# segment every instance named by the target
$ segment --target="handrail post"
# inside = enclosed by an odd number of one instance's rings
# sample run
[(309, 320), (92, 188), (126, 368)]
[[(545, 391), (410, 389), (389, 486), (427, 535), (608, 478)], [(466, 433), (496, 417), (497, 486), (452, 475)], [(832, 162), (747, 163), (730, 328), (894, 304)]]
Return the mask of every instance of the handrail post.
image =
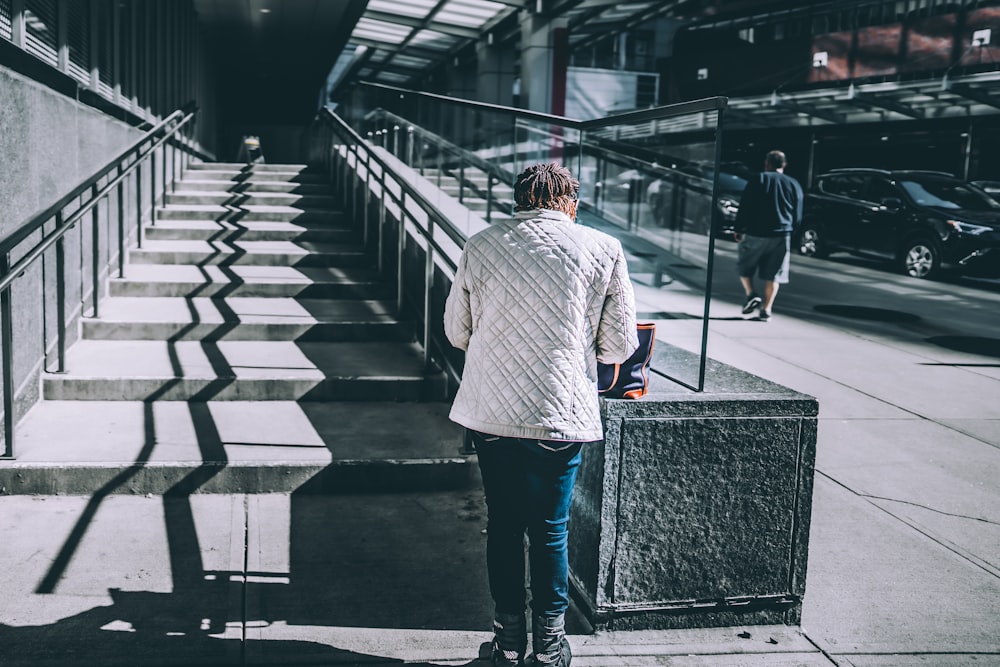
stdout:
[(422, 358), (423, 366), (426, 370), (430, 364), (431, 329), (430, 320), (431, 294), (433, 286), (434, 258), (434, 248), (432, 243), (434, 219), (432, 215), (428, 215), (427, 222), (427, 240), (425, 252), (425, 284), (423, 311), (423, 335)]
[(377, 266), (380, 277), (383, 271), (384, 233), (384, 229), (386, 217), (386, 171), (384, 168), (380, 170), (380, 196), (379, 219), (377, 234)]
[(150, 150), (150, 187), (151, 203), (150, 226), (154, 226), (156, 223), (156, 156), (155, 149)]
[(358, 146), (354, 146), (354, 178), (351, 179), (351, 220), (358, 220), (358, 171), (361, 167), (361, 148)]
[(98, 318), (98, 308), (100, 277), (100, 233), (99, 214), (98, 187), (96, 183), (92, 187), (91, 198), (95, 202), (91, 210), (92, 235), (92, 251), (91, 255), (93, 312), (91, 317)]
[[(66, 309), (65, 280), (65, 241), (63, 236), (55, 241), (56, 283), (56, 290), (57, 364), (56, 373), (65, 373), (66, 346)], [(60, 227), (62, 222), (62, 212), (56, 215), (56, 228)]]
[(163, 202), (166, 206), (167, 182), (167, 157), (168, 151), (169, 137), (165, 135), (166, 140), (161, 145), (161, 187), (163, 195)]
[[(124, 190), (125, 180), (123, 179), (117, 184), (117, 208), (118, 230), (118, 278), (124, 278), (125, 246), (125, 215)], [(123, 175), (124, 169), (119, 165), (118, 173), (120, 178)]]
[(398, 244), (397, 267), (397, 297), (396, 312), (397, 316), (402, 316), (403, 312), (404, 268), (404, 256), (406, 244), (405, 232), (406, 214), (406, 192), (402, 191), (400, 201), (399, 223), (397, 227)]
[(363, 245), (366, 251), (369, 249), (369, 223), (371, 192), (371, 151), (366, 151), (365, 176), (364, 208), (363, 221)]
[[(9, 286), (0, 293), (0, 337), (0, 345), (2, 345), (2, 356), (4, 424), (4, 451), (3, 458), (9, 459), (14, 458), (14, 401), (13, 352), (12, 311), (11, 294), (12, 286)], [(0, 259), (0, 273), (5, 275), (10, 269), (10, 258), (9, 253), (5, 253)]]
[(460, 161), (459, 168), (459, 187), (458, 200), (460, 203), (464, 203), (465, 176), (465, 165), (466, 164), (464, 155), (459, 154)]
[(346, 206), (348, 198), (349, 188), (348, 189), (350, 174), (349, 176), (350, 166), (349, 162), (351, 150), (351, 145), (348, 143), (344, 145), (344, 155), (341, 161), (342, 165), (342, 191), (341, 195), (344, 200)]
[(399, 134), (400, 126), (396, 123), (393, 128), (393, 134), (392, 145), (393, 147), (392, 152), (394, 156), (399, 157), (400, 146), (399, 145)]
[(177, 148), (174, 142), (176, 140), (176, 136), (168, 138), (164, 145), (164, 152), (165, 156), (169, 151), (170, 157), (170, 181), (171, 185), (170, 189), (171, 193), (176, 191), (176, 170)]
[(142, 193), (142, 166), (138, 151), (135, 157), (138, 163), (134, 171), (135, 175), (136, 216), (137, 232), (137, 247), (141, 249), (143, 244), (143, 238)]
[(492, 173), (487, 173), (487, 188), (486, 209), (485, 218), (487, 223), (491, 223), (491, 216), (493, 200), (493, 191), (494, 177)]
[(414, 165), (414, 128), (411, 124), (407, 129), (406, 151), (407, 155), (406, 165), (412, 168)]
[(330, 161), (331, 167), (331, 177), (335, 195), (340, 197), (342, 193), (341, 162), (340, 152), (341, 146), (335, 143), (331, 147)]

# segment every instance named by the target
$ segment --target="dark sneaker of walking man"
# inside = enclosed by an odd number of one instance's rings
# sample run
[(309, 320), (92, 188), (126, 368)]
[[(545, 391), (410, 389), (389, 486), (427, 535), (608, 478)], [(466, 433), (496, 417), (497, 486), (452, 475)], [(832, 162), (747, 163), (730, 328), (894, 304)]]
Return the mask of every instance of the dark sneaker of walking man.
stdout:
[[(622, 363), (638, 346), (633, 289), (620, 242), (601, 232), (575, 223), (579, 183), (564, 166), (552, 163), (532, 165), (519, 175), (514, 188), (516, 217), (491, 225), (467, 240), (445, 307), (444, 328), (451, 343), (466, 352), (463, 376), (449, 417), (468, 429), (476, 451), (487, 503), (486, 558), (490, 592), (495, 604), (494, 639), (490, 656), (494, 667), (544, 666), (569, 667), (572, 655), (565, 634), (565, 612), (569, 604), (568, 551), (569, 509), (584, 446), (604, 438), (597, 386), (597, 362)], [(524, 539), (527, 532), (533, 644), (527, 652), (525, 552)]]
[[(746, 301), (742, 309), (743, 316), (748, 319), (758, 310), (757, 320), (770, 322), (772, 309), (779, 286), (789, 281), (790, 238), (802, 219), (803, 191), (798, 182), (783, 172), (787, 164), (785, 153), (773, 149), (765, 158), (765, 170), (749, 181), (743, 193), (734, 226), (736, 239), (739, 243), (738, 250), (737, 269), (746, 294)], [(763, 294), (757, 293), (754, 283), (755, 277), (763, 283)]]

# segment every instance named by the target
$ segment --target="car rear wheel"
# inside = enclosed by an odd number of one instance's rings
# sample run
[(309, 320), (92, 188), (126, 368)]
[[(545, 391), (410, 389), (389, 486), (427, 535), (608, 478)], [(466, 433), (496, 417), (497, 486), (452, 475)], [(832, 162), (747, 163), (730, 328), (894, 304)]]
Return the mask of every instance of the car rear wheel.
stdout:
[(934, 244), (925, 240), (914, 240), (904, 246), (899, 259), (903, 273), (916, 278), (929, 278), (936, 274), (940, 268), (940, 253)]
[(807, 226), (802, 229), (799, 235), (798, 250), (799, 254), (806, 256), (817, 257), (824, 257), (829, 253), (823, 240), (821, 232), (816, 227)]

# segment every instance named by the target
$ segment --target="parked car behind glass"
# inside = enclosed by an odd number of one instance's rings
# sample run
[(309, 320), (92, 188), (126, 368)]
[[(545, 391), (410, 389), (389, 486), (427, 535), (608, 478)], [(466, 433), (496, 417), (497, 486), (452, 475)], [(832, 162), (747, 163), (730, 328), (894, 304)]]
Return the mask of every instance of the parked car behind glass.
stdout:
[[(660, 227), (682, 228), (707, 232), (712, 212), (697, 204), (711, 201), (714, 169), (711, 165), (690, 164), (678, 169), (673, 179), (658, 179), (652, 182), (647, 191), (647, 199)], [(724, 163), (719, 173), (719, 190), (716, 205), (718, 212), (718, 236), (732, 238), (733, 228), (741, 197), (748, 178), (727, 169), (728, 163)]]
[(983, 190), (995, 200), (1000, 201), (1000, 181), (992, 180), (976, 180), (971, 183)]
[(871, 169), (838, 169), (819, 176), (806, 198), (802, 223), (796, 235), (795, 244), (801, 254), (821, 257), (836, 251), (878, 255), (892, 259), (905, 274), (920, 278), (934, 276), (944, 264), (954, 265), (960, 272), (982, 276), (1000, 276), (1000, 203), (975, 186), (942, 172), (918, 171), (890, 171)]

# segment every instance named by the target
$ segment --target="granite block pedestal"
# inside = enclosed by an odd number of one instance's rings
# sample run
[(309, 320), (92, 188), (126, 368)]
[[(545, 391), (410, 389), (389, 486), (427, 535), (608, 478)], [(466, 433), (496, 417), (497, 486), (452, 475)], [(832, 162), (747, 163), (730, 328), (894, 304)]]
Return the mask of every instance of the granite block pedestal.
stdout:
[[(798, 624), (804, 591), (815, 452), (818, 404), (815, 399), (725, 365), (708, 360), (705, 392), (694, 392), (654, 374), (650, 394), (639, 400), (604, 400), (605, 442), (586, 447), (571, 512), (570, 547), (571, 579), (577, 601), (594, 626), (603, 629), (681, 628), (765, 624)], [(668, 369), (698, 362), (696, 356), (658, 341), (652, 368)]]

